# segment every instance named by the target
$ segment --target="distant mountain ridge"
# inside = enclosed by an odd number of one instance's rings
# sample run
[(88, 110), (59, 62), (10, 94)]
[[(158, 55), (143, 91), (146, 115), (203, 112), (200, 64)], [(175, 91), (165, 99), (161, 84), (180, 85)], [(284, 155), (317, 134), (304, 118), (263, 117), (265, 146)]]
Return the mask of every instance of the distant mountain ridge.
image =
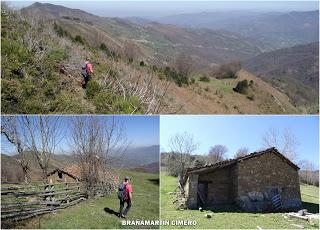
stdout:
[(127, 151), (122, 162), (124, 162), (121, 164), (125, 167), (128, 167), (133, 168), (153, 163), (158, 162), (159, 162), (160, 145), (152, 145), (152, 146), (131, 148)]
[(318, 41), (319, 37), (319, 11), (314, 11), (279, 13), (278, 12), (264, 13), (240, 11), (232, 11), (228, 12), (209, 12), (175, 15), (153, 19), (161, 23), (171, 24), (186, 27), (206, 28), (215, 29), (219, 29), (223, 28), (225, 30), (238, 33), (245, 37), (265, 51), (270, 51), (275, 49), (293, 46), (299, 44), (303, 44)]
[[(122, 160), (121, 166), (127, 169), (138, 169), (138, 171), (143, 171), (147, 172), (156, 173), (159, 160), (159, 146), (151, 146), (128, 149), (126, 156)], [(17, 160), (19, 156), (15, 155), (11, 156), (5, 154), (1, 154), (1, 178), (2, 182), (21, 182), (24, 180), (22, 171), (19, 164)], [(71, 165), (76, 163), (74, 156), (65, 154), (52, 154), (49, 164), (48, 172), (49, 172), (57, 168), (63, 168)], [(30, 163), (30, 169), (29, 176), (31, 181), (41, 181), (41, 170), (34, 156), (31, 152), (26, 154), (28, 159)], [(117, 169), (120, 165), (114, 165)]]
[(320, 102), (318, 101), (319, 81), (319, 43), (315, 42), (307, 45), (300, 45), (288, 48), (276, 50), (268, 53), (264, 53), (243, 63), (244, 68), (285, 92), (297, 105), (303, 105), (307, 104), (312, 105), (316, 105)]
[(100, 17), (83, 11), (55, 5), (51, 4), (34, 3), (33, 5), (21, 9), (22, 16), (33, 17), (33, 15), (37, 15), (47, 19), (54, 20), (67, 31), (81, 31), (87, 41), (92, 44), (96, 42), (100, 44), (97, 39), (109, 40), (111, 46), (122, 46), (127, 41), (133, 41), (137, 46), (136, 50), (140, 50), (139, 55), (141, 59), (144, 59), (153, 64), (159, 63), (166, 64), (174, 61), (178, 54), (183, 53), (193, 57), (198, 66), (203, 66), (213, 64), (219, 64), (238, 59), (249, 58), (261, 53), (260, 50), (253, 44), (248, 43), (238, 34), (221, 30), (197, 29), (187, 29), (151, 22), (141, 24), (125, 19)]

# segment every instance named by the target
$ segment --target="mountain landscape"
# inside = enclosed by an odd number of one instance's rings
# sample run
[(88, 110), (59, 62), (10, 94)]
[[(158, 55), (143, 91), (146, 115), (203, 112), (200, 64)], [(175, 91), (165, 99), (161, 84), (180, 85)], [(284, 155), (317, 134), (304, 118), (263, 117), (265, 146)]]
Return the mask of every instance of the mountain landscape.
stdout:
[(121, 18), (106, 18), (93, 15), (80, 10), (75, 10), (64, 7), (47, 4), (35, 3), (29, 7), (23, 8), (20, 13), (28, 18), (36, 15), (47, 20), (60, 19), (57, 23), (63, 27), (68, 33), (80, 33), (91, 46), (99, 47), (101, 42), (105, 41), (107, 46), (114, 49), (121, 48), (126, 45), (126, 41), (134, 42), (136, 46), (135, 48), (136, 58), (146, 61), (150, 64), (155, 64), (159, 63), (166, 64), (171, 63), (180, 52), (194, 56), (195, 62), (199, 65), (215, 64), (219, 64), (237, 59), (252, 57), (260, 53), (259, 49), (242, 38), (237, 34), (221, 30), (195, 29), (187, 29), (174, 26), (160, 24), (155, 22), (151, 22), (142, 26)]
[[(97, 16), (84, 11), (46, 3), (35, 3), (16, 12), (4, 7), (2, 13), (2, 107), (4, 113), (144, 113), (148, 114), (165, 113), (209, 114), (214, 113), (240, 114), (285, 113), (318, 113), (318, 92), (317, 88), (318, 76), (318, 23), (317, 12), (261, 13), (252, 13), (236, 12), (231, 14), (205, 13), (171, 16), (151, 20), (138, 18), (110, 18)], [(81, 86), (81, 65), (86, 57), (90, 57), (94, 66), (94, 76), (85, 90)], [(279, 57), (279, 61), (271, 62), (273, 56)], [(244, 89), (238, 90), (238, 85), (244, 85)], [(234, 63), (239, 63), (238, 68), (233, 68)]]
[[(124, 168), (126, 170), (132, 170), (145, 172), (150, 173), (159, 173), (159, 146), (146, 146), (148, 147), (130, 148), (128, 149), (120, 164), (118, 162), (113, 165), (116, 169)], [(1, 182), (20, 182), (24, 181), (24, 178), (22, 170), (18, 162), (18, 155), (8, 155), (1, 153)], [(64, 168), (69, 167), (77, 163), (76, 159), (72, 155), (68, 154), (52, 154), (51, 158), (49, 163), (48, 172), (58, 168)], [(41, 170), (34, 155), (30, 152), (26, 154), (26, 158), (29, 162), (30, 169), (29, 174), (30, 181), (41, 181)]]
[(312, 43), (305, 45), (298, 45), (293, 47), (277, 50), (259, 55), (256, 57), (246, 61), (244, 64), (244, 68), (273, 85), (281, 91), (286, 92), (295, 104), (303, 105), (304, 104), (313, 103), (315, 107), (319, 104), (318, 96), (319, 88), (319, 43)]
[(295, 11), (291, 12), (276, 12), (262, 13), (250, 11), (232, 11), (227, 13), (223, 12), (206, 12), (189, 14), (175, 15), (152, 19), (161, 23), (177, 25), (184, 27), (198, 28), (221, 29), (227, 30), (235, 33), (239, 33), (250, 41), (258, 46), (261, 50), (266, 51), (293, 46), (299, 44), (305, 44), (318, 41), (319, 23), (318, 16), (320, 11), (311, 11), (299, 12)]

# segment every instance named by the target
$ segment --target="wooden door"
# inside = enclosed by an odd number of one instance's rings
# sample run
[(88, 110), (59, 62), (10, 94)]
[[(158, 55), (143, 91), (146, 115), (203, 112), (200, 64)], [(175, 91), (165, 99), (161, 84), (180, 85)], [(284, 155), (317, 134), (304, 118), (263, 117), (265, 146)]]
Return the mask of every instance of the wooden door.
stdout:
[(207, 205), (208, 189), (208, 183), (206, 182), (199, 182), (198, 185), (198, 206), (201, 207), (205, 207)]

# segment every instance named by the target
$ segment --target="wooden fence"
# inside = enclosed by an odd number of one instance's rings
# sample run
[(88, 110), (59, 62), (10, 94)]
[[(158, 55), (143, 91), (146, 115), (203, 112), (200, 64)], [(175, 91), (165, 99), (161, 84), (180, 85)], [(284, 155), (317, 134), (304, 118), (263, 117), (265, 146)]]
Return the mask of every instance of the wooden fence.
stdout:
[(10, 185), (2, 184), (1, 189), (1, 220), (2, 222), (23, 220), (28, 218), (47, 213), (57, 210), (66, 208), (78, 203), (86, 199), (86, 195), (82, 186), (79, 182), (65, 183), (46, 184), (30, 185)]

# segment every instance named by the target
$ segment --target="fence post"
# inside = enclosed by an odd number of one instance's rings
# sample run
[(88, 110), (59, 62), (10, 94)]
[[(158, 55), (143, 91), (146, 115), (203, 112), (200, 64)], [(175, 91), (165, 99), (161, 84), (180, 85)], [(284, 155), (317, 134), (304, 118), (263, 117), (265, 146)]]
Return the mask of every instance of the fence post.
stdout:
[[(50, 193), (54, 193), (54, 185), (52, 184), (50, 189)], [(54, 194), (50, 196), (50, 200), (53, 201), (55, 200), (55, 196), (54, 198), (55, 195)]]
[(65, 198), (67, 202), (68, 205), (69, 203), (69, 199), (68, 188), (68, 184), (66, 180), (65, 181), (65, 189), (66, 191)]

